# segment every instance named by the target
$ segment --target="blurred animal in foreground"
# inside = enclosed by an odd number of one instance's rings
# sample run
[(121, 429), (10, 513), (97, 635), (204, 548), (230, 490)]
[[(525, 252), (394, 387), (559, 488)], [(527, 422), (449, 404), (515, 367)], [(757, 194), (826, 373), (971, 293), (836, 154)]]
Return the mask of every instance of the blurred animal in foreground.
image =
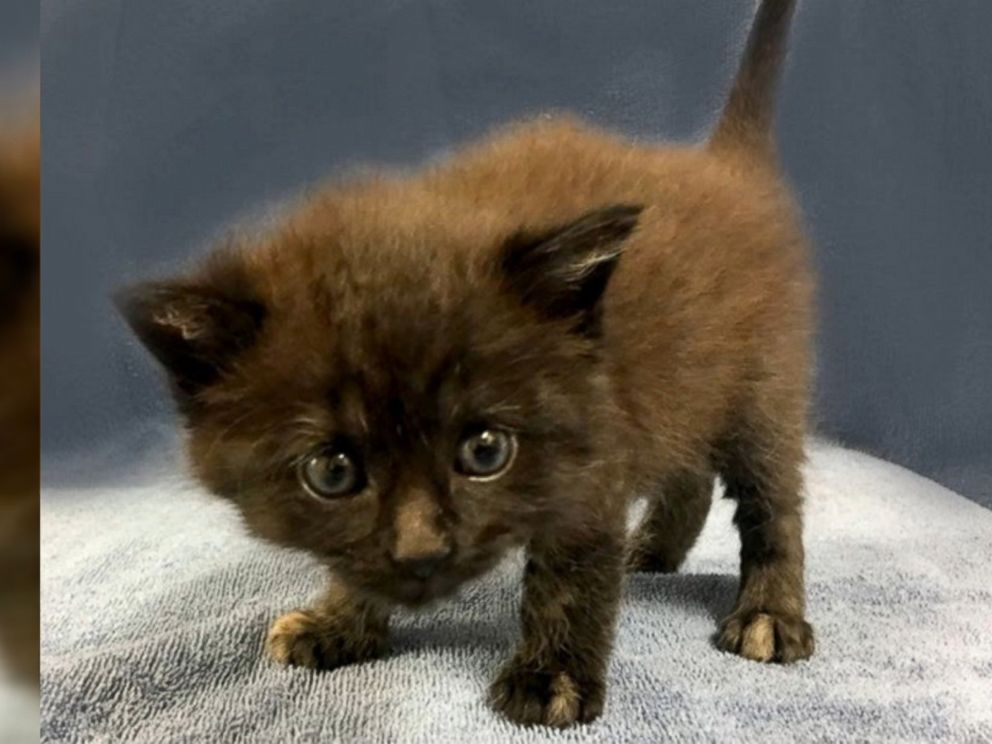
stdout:
[(36, 117), (24, 132), (0, 134), (0, 643), (6, 659), (22, 679), (38, 683), (39, 601), (39, 405), (40, 401), (39, 352), (40, 126)]

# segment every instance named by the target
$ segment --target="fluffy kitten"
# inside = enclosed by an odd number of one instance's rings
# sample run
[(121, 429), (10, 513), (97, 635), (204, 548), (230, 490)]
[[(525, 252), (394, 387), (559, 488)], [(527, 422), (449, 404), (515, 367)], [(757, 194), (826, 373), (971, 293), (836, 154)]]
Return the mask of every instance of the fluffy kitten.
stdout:
[[(520, 646), (492, 684), (491, 703), (513, 721), (561, 726), (593, 720), (603, 710), (607, 667), (625, 570), (675, 571), (704, 523), (716, 474), (738, 504), (742, 580), (735, 610), (721, 624), (719, 647), (754, 660), (790, 662), (813, 652), (813, 633), (804, 616), (800, 473), (807, 408), (811, 289), (806, 252), (788, 191), (779, 178), (771, 138), (772, 100), (793, 1), (764, 0), (723, 116), (708, 144), (684, 148), (635, 145), (571, 120), (541, 120), (509, 128), (413, 178), (387, 175), (332, 187), (305, 201), (273, 233), (219, 251), (193, 275), (126, 290), (119, 302), (134, 331), (168, 371), (189, 431), (189, 453), (195, 473), (209, 489), (234, 501), (255, 533), (281, 544), (309, 550), (328, 564), (332, 579), (324, 600), (276, 620), (268, 636), (268, 653), (281, 662), (329, 669), (383, 653), (391, 605), (423, 605), (489, 569), (513, 545), (527, 548)], [(627, 549), (624, 523), (632, 494), (655, 496), (635, 544)]]

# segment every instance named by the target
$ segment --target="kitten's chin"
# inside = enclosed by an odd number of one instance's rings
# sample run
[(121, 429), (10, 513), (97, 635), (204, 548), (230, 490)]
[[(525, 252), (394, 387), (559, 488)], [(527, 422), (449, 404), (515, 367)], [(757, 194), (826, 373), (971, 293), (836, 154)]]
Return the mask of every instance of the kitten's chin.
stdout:
[(431, 577), (425, 580), (415, 579), (401, 579), (394, 582), (388, 587), (388, 599), (411, 608), (421, 608), (431, 603), (453, 595), (462, 582), (455, 580), (450, 577), (440, 575)]
[(340, 575), (356, 591), (367, 596), (371, 600), (414, 608), (422, 608), (436, 601), (451, 597), (464, 585), (489, 572), (499, 561), (502, 553), (494, 552), (476, 556), (448, 566), (443, 570), (424, 578), (398, 573), (353, 573), (342, 567), (338, 569)]
[(466, 570), (438, 573), (424, 579), (405, 576), (392, 576), (381, 581), (366, 583), (366, 590), (380, 599), (389, 603), (402, 605), (412, 609), (424, 607), (434, 602), (448, 598), (455, 594), (460, 587), (485, 572), (486, 566)]

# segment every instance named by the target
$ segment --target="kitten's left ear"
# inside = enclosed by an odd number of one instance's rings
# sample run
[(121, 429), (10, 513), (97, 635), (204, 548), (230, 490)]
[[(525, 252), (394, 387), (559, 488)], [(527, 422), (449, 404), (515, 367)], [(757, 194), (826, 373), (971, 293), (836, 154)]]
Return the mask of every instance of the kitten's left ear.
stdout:
[(634, 205), (615, 205), (593, 211), (566, 225), (539, 234), (517, 233), (505, 244), (501, 259), (501, 270), (506, 283), (524, 302), (546, 317), (554, 319), (575, 318), (575, 331), (593, 337), (599, 334), (600, 301), (621, 254), (623, 243), (636, 227), (642, 207)]

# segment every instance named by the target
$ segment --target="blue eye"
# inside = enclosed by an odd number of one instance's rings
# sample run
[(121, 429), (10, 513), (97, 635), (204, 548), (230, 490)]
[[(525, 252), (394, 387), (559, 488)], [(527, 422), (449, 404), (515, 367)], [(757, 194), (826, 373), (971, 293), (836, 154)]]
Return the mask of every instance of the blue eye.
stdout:
[(464, 475), (480, 479), (494, 478), (503, 473), (511, 464), (516, 452), (516, 438), (511, 434), (499, 429), (492, 428), (479, 431), (463, 438), (458, 446), (455, 465), (456, 471)]
[(311, 455), (299, 465), (298, 474), (300, 482), (309, 493), (319, 498), (334, 498), (350, 495), (361, 490), (365, 483), (364, 473), (354, 458), (343, 451), (321, 451)]

